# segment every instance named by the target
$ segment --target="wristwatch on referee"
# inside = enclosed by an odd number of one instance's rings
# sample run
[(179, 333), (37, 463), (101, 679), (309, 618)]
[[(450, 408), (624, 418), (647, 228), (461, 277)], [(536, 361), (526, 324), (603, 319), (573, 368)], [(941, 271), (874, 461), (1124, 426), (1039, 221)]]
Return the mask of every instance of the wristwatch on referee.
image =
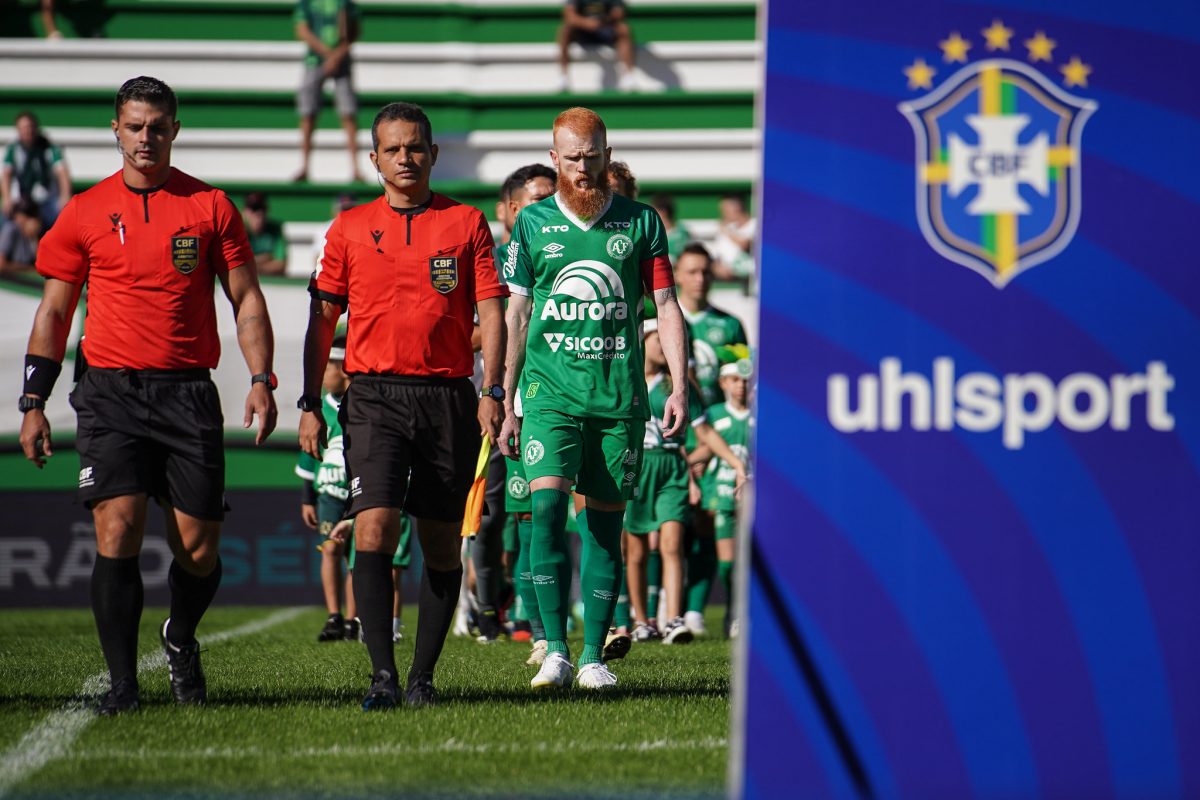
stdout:
[(498, 384), (493, 385), (481, 388), (479, 395), (480, 398), (490, 398), (498, 402), (503, 402), (506, 395), (504, 388)]
[(314, 412), (320, 409), (321, 400), (320, 397), (313, 395), (302, 395), (297, 402), (297, 408), (302, 412)]
[(18, 402), (18, 409), (23, 414), (33, 409), (44, 410), (47, 402), (44, 399), (27, 395), (20, 395)]
[(278, 386), (278, 381), (274, 372), (266, 372), (252, 376), (251, 381), (252, 386), (257, 383), (262, 383), (266, 385), (269, 391), (275, 391)]

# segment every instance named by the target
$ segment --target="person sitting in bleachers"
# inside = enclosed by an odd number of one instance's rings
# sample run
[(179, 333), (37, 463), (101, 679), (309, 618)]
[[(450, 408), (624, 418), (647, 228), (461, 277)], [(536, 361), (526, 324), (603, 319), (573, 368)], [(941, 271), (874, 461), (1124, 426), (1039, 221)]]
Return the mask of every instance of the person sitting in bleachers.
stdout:
[(0, 227), (0, 275), (11, 275), (18, 272), (34, 269), (38, 244), (44, 231), (37, 204), (28, 198), (23, 198), (15, 202), (11, 219), (6, 221)]
[(618, 87), (622, 91), (633, 91), (637, 89), (637, 79), (635, 71), (635, 45), (630, 27), (626, 19), (624, 0), (566, 0), (563, 10), (563, 21), (558, 32), (560, 76), (559, 91), (569, 91), (569, 51), (572, 41), (585, 45), (607, 45), (613, 47), (620, 61)]
[(16, 201), (22, 197), (35, 203), (46, 228), (51, 226), (72, 195), (71, 180), (61, 148), (53, 144), (41, 130), (37, 117), (31, 112), (25, 111), (18, 114), (15, 120), (17, 139), (5, 148), (0, 173), (0, 210), (6, 218), (10, 215)]
[(266, 196), (260, 192), (250, 192), (246, 197), (243, 206), (243, 217), (251, 247), (254, 252), (259, 275), (281, 275), (287, 270), (287, 245), (282, 226), (279, 222), (268, 218), (268, 205)]

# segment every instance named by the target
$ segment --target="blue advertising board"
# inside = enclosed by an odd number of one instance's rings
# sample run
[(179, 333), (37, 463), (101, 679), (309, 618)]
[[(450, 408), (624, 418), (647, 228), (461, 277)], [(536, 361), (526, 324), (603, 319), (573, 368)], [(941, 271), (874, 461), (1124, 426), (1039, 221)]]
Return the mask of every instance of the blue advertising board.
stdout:
[(740, 655), (733, 792), (743, 797), (1015, 798), (1200, 797), (1200, 259), (1194, 239), (1200, 220), (1200, 4), (1157, 0), (1113, 3), (1105, 0), (803, 3), (778, 0), (767, 8), (762, 218), (756, 517), (749, 545), (748, 630)]

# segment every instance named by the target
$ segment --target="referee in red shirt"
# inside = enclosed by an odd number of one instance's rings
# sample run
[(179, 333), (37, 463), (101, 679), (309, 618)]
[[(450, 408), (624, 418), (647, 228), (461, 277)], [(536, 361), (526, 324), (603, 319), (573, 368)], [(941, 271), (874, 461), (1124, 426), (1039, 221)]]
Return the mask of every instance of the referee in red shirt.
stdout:
[(217, 391), (208, 374), (220, 358), (212, 282), (219, 280), (234, 309), (239, 343), (252, 376), (245, 408), (245, 428), (259, 416), (258, 444), (265, 440), (275, 425), (272, 329), (255, 271), (255, 261), (239, 213), (224, 193), (170, 167), (171, 148), (180, 128), (175, 94), (163, 81), (142, 76), (127, 81), (117, 92), (112, 127), (122, 159), (122, 170), (72, 199), (40, 244), (36, 267), (46, 281), (26, 354), (20, 441), (26, 456), (40, 467), (52, 452), (50, 428), (43, 411), (60, 370), (73, 315), (84, 284), (89, 289), (78, 383), (69, 397), (78, 417), (79, 497), (92, 511), (98, 541), (91, 586), (92, 606), (112, 685), (96, 711), (107, 716), (138, 707), (137, 634), (144, 601), (139, 561), (149, 496), (164, 508), (168, 542), (175, 557), (169, 569), (170, 617), (159, 627), (174, 697), (181, 704), (202, 704), (207, 696), (195, 632), (220, 583), (219, 528), (225, 512), (223, 420)]
[[(349, 310), (345, 369), (353, 379), (340, 408), (350, 501), (348, 516), (355, 517), (356, 559), (353, 589), (374, 674), (363, 710), (392, 708), (399, 697), (391, 627), (393, 584), (390, 564), (398, 542), (401, 512), (413, 514), (424, 558), (414, 659), (406, 685), (406, 703), (418, 707), (434, 703), (433, 672), (456, 608), (461, 582), (460, 529), (482, 434), (495, 441), (503, 418), (504, 298), (507, 294), (494, 264), (492, 235), (482, 212), (430, 191), (430, 175), (438, 154), (428, 117), (418, 105), (394, 102), (381, 109), (372, 124), (373, 160), (385, 190), (378, 200), (341, 213), (327, 233), (322, 257), (310, 289), (313, 299), (304, 352), (305, 378), (299, 434), (301, 447), (316, 458), (325, 434), (318, 394), (337, 319)], [(477, 308), (486, 371), (483, 391), (476, 395), (470, 380), (473, 370), (472, 329)]]

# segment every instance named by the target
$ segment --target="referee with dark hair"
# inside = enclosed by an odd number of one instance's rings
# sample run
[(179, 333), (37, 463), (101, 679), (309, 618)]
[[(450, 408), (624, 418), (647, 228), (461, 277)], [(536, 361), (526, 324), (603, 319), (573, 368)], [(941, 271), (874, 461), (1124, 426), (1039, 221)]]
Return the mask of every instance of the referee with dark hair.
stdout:
[(60, 370), (72, 319), (83, 285), (88, 285), (88, 306), (76, 387), (69, 397), (78, 417), (79, 497), (92, 510), (98, 543), (91, 588), (93, 610), (112, 685), (96, 711), (107, 716), (138, 707), (137, 638), (144, 597), (139, 563), (149, 496), (155, 498), (165, 511), (167, 537), (174, 559), (169, 569), (170, 617), (159, 627), (174, 697), (181, 704), (204, 704), (206, 689), (195, 632), (220, 583), (219, 530), (225, 512), (223, 422), (218, 394), (208, 372), (217, 366), (220, 351), (212, 284), (218, 279), (233, 307), (239, 342), (251, 374), (243, 426), (259, 418), (258, 444), (265, 440), (275, 426), (272, 329), (255, 271), (255, 261), (238, 211), (224, 193), (170, 166), (171, 147), (180, 129), (174, 92), (160, 80), (142, 76), (125, 82), (116, 95), (113, 127), (123, 169), (71, 200), (39, 246), (37, 270), (46, 280), (26, 356), (20, 440), (25, 455), (40, 467), (52, 452), (50, 427), (43, 412)]
[[(313, 299), (304, 352), (304, 394), (300, 399), (300, 446), (315, 457), (326, 437), (318, 392), (337, 319), (349, 309), (345, 369), (352, 379), (340, 409), (347, 474), (357, 548), (353, 588), (374, 676), (362, 707), (367, 710), (394, 708), (399, 694), (391, 627), (393, 587), (391, 561), (399, 540), (401, 513), (413, 514), (425, 564), (420, 587), (415, 655), (406, 686), (406, 702), (414, 707), (434, 704), (433, 673), (457, 605), (462, 577), (460, 531), (482, 434), (494, 441), (502, 422), (505, 333), (502, 304), (508, 290), (500, 283), (493, 256), (493, 239), (483, 213), (430, 190), (430, 176), (438, 154), (428, 117), (418, 105), (393, 102), (379, 111), (372, 126), (373, 160), (385, 192), (378, 200), (341, 213), (330, 227), (310, 290)], [(484, 389), (477, 394), (470, 380), (473, 370), (472, 328), (477, 309), (485, 368)]]

